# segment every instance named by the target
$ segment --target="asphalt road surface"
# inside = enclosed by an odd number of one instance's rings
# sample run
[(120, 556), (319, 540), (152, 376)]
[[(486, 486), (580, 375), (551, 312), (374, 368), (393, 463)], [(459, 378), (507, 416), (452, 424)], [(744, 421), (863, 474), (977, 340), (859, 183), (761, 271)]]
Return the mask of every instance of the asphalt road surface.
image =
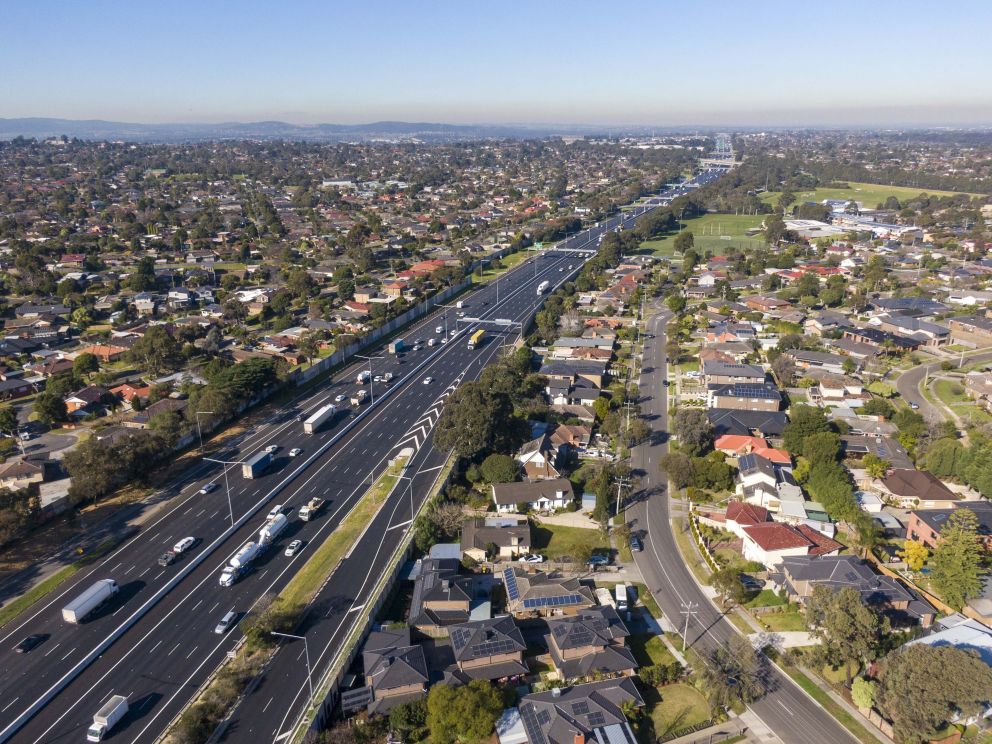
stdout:
[[(664, 349), (666, 324), (671, 315), (666, 309), (649, 320), (645, 341), (643, 367), (639, 385), (643, 415), (652, 429), (652, 436), (632, 453), (632, 468), (641, 475), (642, 491), (634, 496), (634, 503), (627, 511), (633, 533), (640, 535), (645, 549), (633, 555), (648, 587), (666, 616), (681, 628), (685, 603), (692, 605), (697, 613), (690, 618), (687, 643), (703, 654), (717, 644), (726, 644), (738, 631), (710, 601), (700, 588), (682, 558), (674, 537), (666, 475), (660, 471), (659, 461), (667, 451), (668, 412), (667, 389), (663, 383), (667, 376), (667, 362)], [(787, 744), (824, 744), (856, 741), (843, 726), (776, 668), (771, 667), (771, 691), (749, 707)]]
[[(0, 740), (43, 742), (80, 740), (95, 711), (112, 694), (126, 694), (132, 711), (112, 733), (112, 741), (147, 741), (157, 736), (237, 641), (238, 630), (217, 636), (212, 629), (227, 610), (246, 613), (265, 595), (278, 592), (307, 558), (307, 547), (290, 559), (281, 554), (292, 538), (319, 545), (393, 455), (413, 446), (417, 471), (432, 467), (429, 437), (443, 395), (464, 379), (476, 377), (485, 362), (518, 333), (517, 327), (491, 324), (493, 320), (528, 321), (541, 302), (535, 287), (546, 279), (556, 286), (579, 272), (584, 254), (571, 249), (594, 249), (599, 235), (618, 226), (614, 217), (525, 262), (499, 280), (465, 297), (464, 319), (451, 309), (426, 317), (403, 334), (408, 343), (423, 340), (420, 350), (374, 360), (373, 374), (394, 373), (394, 382), (358, 386), (356, 376), (366, 363), (351, 365), (319, 388), (270, 413), (263, 423), (213, 456), (237, 464), (269, 445), (279, 446), (272, 468), (255, 479), (243, 479), (239, 466), (200, 462), (167, 490), (174, 503), (136, 537), (77, 575), (0, 633)], [(271, 549), (252, 564), (252, 570), (230, 588), (220, 587), (217, 578), (230, 557), (262, 528), (265, 513), (275, 503), (285, 504), (290, 524)], [(392, 503), (379, 514), (389, 525), (376, 527), (353, 554), (378, 566), (402, 535), (397, 526), (410, 519), (409, 501)], [(63, 622), (60, 609), (98, 578), (115, 578), (121, 592), (81, 625)], [(335, 419), (313, 435), (304, 434), (298, 419), (340, 396), (349, 397), (362, 387), (375, 399), (354, 410), (344, 400)], [(333, 580), (317, 602), (326, 602), (330, 614), (320, 633), (341, 619), (334, 609), (361, 599), (368, 582), (338, 584)], [(260, 731), (290, 719), (293, 706), (303, 705), (299, 685), (291, 699), (262, 711), (259, 725), (245, 721), (245, 727)], [(196, 537), (196, 544), (171, 566), (158, 566), (157, 557), (186, 535)], [(295, 510), (314, 495), (328, 502), (316, 520), (299, 521)], [(13, 654), (13, 646), (28, 633), (39, 633), (45, 640), (29, 654)], [(487, 328), (488, 342), (474, 351), (466, 350), (467, 335), (476, 328)], [(413, 481), (414, 505), (432, 485), (427, 473)], [(426, 346), (446, 320), (449, 328), (448, 343)], [(653, 206), (641, 206), (623, 215), (626, 226)], [(218, 487), (204, 495), (198, 490), (210, 482)], [(304, 451), (296, 458), (287, 454), (296, 447)]]

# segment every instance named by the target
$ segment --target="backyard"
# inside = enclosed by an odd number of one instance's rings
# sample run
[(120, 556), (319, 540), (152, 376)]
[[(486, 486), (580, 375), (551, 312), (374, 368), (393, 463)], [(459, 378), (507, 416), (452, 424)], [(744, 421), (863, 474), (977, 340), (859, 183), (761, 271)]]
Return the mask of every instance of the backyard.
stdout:
[(598, 529), (588, 529), (576, 527), (543, 524), (535, 520), (532, 529), (532, 552), (542, 555), (551, 560), (557, 560), (565, 558), (586, 560), (592, 554), (610, 554), (610, 540)]
[(697, 689), (688, 684), (678, 683), (655, 688), (650, 688), (644, 692), (644, 698), (650, 712), (655, 737), (662, 737), (708, 721), (711, 717), (708, 701)]

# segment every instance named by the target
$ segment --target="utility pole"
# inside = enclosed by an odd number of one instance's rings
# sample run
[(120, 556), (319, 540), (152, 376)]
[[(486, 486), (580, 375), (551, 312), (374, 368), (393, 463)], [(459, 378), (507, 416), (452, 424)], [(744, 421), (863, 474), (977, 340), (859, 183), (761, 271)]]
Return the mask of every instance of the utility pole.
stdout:
[(621, 477), (616, 478), (616, 484), (618, 489), (616, 507), (616, 515), (619, 519), (621, 512), (621, 501), (623, 488), (630, 485), (630, 480), (627, 478), (621, 476)]
[(202, 434), (199, 416), (202, 415), (214, 415), (214, 411), (196, 411), (195, 414), (197, 426), (199, 441), (199, 445), (201, 456), (203, 455), (203, 445)]
[(682, 602), (682, 608), (681, 612), (685, 617), (682, 652), (686, 652), (688, 628), (690, 617), (694, 618), (697, 614), (698, 603), (693, 602)]
[(380, 360), (385, 357), (379, 356), (366, 356), (355, 354), (354, 356), (358, 358), (367, 360), (369, 363), (369, 371), (370, 375), (369, 379), (370, 393), (370, 405), (374, 403), (374, 392), (373, 377), (372, 360)]

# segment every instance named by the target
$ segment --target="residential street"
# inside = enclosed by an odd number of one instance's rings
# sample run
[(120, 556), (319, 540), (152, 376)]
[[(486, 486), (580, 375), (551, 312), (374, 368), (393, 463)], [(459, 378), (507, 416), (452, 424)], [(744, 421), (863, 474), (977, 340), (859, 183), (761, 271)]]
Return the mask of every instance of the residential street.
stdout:
[[(663, 308), (647, 321), (643, 366), (640, 382), (642, 414), (652, 429), (652, 437), (632, 452), (632, 466), (641, 479), (641, 491), (634, 495), (634, 503), (626, 511), (632, 529), (644, 542), (644, 552), (635, 553), (635, 560), (662, 611), (675, 625), (682, 627), (684, 622), (683, 609), (690, 603), (695, 613), (689, 621), (688, 643), (702, 654), (717, 644), (725, 644), (737, 630), (708, 599), (683, 561), (676, 543), (671, 521), (672, 511), (665, 476), (659, 472), (659, 460), (667, 451), (667, 397), (663, 381), (668, 376), (665, 354), (665, 327), (672, 314)], [(750, 709), (787, 744), (807, 744), (811, 742), (845, 742), (854, 740), (847, 730), (776, 668), (771, 667), (771, 690)]]

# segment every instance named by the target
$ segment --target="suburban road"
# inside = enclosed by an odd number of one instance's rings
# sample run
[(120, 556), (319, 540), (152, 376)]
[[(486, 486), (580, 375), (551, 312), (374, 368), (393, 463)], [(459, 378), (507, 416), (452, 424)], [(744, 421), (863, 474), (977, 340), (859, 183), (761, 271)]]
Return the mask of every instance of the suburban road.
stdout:
[[(648, 320), (644, 349), (643, 368), (639, 383), (643, 416), (652, 430), (652, 437), (632, 452), (632, 463), (635, 473), (640, 473), (642, 490), (634, 496), (634, 504), (626, 510), (632, 530), (643, 538), (644, 550), (633, 555), (647, 585), (663, 612), (675, 625), (682, 627), (684, 604), (693, 604), (696, 613), (689, 623), (687, 643), (703, 654), (718, 644), (724, 645), (738, 632), (701, 590), (683, 559), (675, 541), (666, 476), (660, 469), (659, 461), (667, 451), (668, 412), (667, 389), (663, 383), (667, 376), (667, 362), (664, 349), (666, 325), (671, 315), (666, 309)], [(779, 670), (771, 664), (771, 690), (760, 700), (750, 706), (754, 713), (787, 744), (830, 744), (856, 741), (846, 729)]]
[[(931, 376), (942, 373), (939, 361), (921, 365), (910, 369), (901, 374), (895, 381), (896, 388), (901, 397), (908, 402), (917, 405), (920, 413), (929, 421), (941, 421), (945, 418), (944, 411), (930, 403), (921, 393), (920, 386), (927, 374)], [(992, 361), (992, 351), (978, 354), (965, 355), (964, 359), (969, 363)]]

